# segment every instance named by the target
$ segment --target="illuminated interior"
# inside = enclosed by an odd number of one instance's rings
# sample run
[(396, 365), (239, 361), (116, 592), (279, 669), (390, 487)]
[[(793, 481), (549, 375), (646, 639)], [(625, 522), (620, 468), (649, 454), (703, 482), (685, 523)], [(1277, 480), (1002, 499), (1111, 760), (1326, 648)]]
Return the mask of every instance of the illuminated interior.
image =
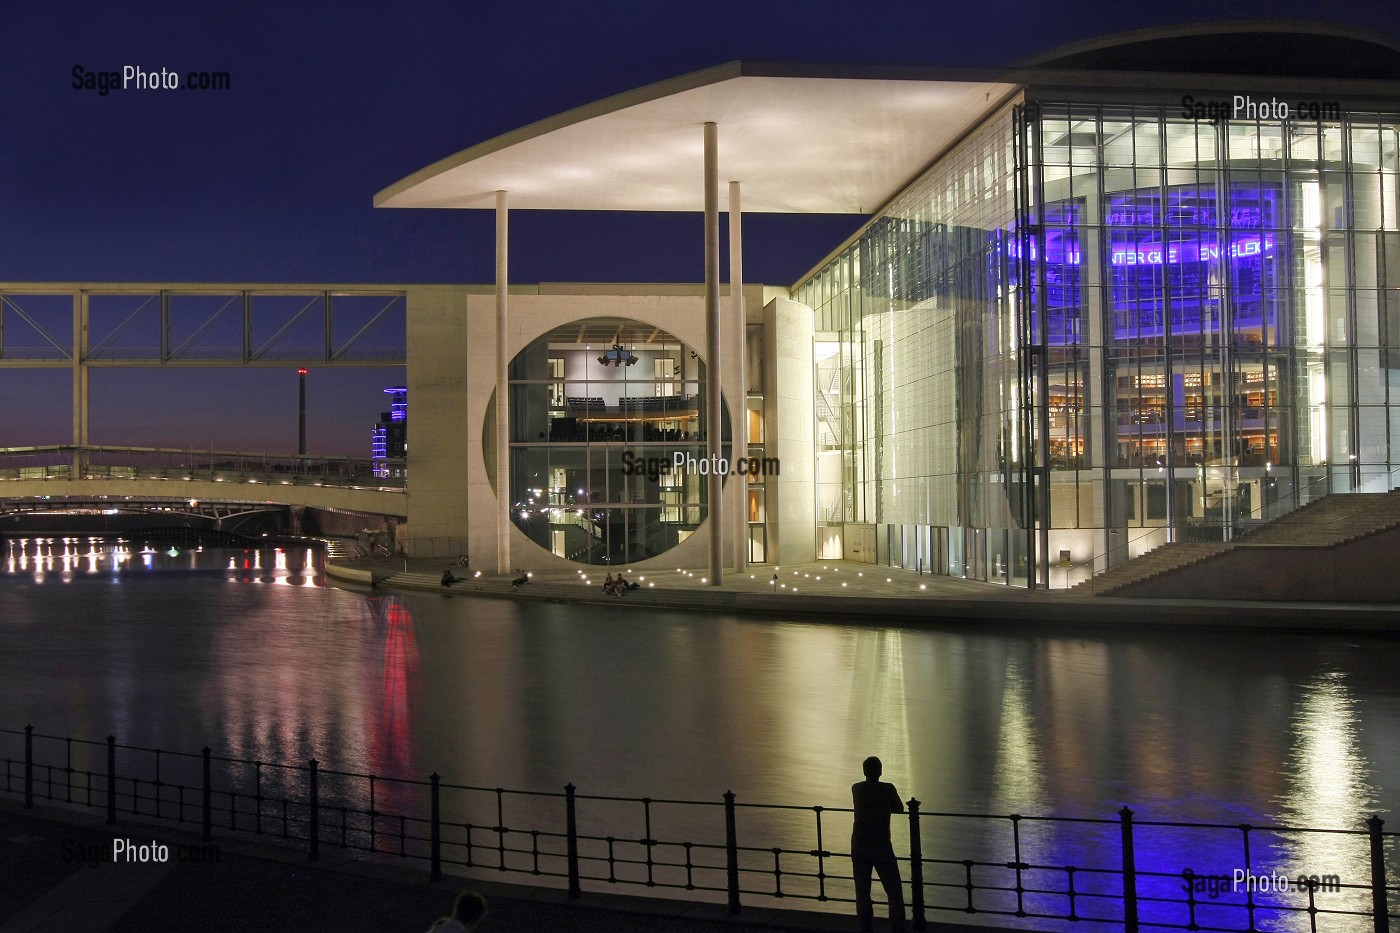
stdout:
[(814, 398), (818, 415), (818, 537), (823, 557), (840, 557), (858, 533), (883, 563), (1014, 585), (1067, 586), (1170, 540), (1226, 540), (1330, 492), (1387, 490), (1400, 478), (1400, 352), (1400, 205), (1397, 201), (1400, 117), (1355, 113), (1345, 120), (1191, 120), (1170, 107), (1039, 100), (1034, 108), (1012, 103), (946, 155), (875, 218), (857, 240), (795, 289), (817, 318)]
[[(705, 458), (708, 417), (705, 394), (706, 367), (696, 351), (657, 326), (620, 318), (595, 318), (558, 327), (532, 343), (511, 362), (511, 481), (512, 521), (533, 541), (556, 556), (576, 562), (622, 566), (664, 553), (695, 531), (706, 518), (706, 481), (697, 464)], [(761, 511), (761, 500), (750, 505), (751, 515)], [(684, 464), (671, 470), (678, 454)]]

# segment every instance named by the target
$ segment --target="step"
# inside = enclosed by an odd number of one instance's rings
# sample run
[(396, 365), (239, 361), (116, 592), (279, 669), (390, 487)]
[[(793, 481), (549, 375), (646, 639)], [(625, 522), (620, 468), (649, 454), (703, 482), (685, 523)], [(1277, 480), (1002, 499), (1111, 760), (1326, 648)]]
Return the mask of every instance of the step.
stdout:
[(1104, 595), (1175, 571), (1212, 558), (1239, 546), (1284, 545), (1331, 547), (1353, 542), (1400, 526), (1400, 489), (1387, 493), (1347, 493), (1333, 494), (1302, 507), (1272, 522), (1250, 531), (1231, 543), (1181, 542), (1164, 545), (1076, 585), (1073, 589), (1087, 589), (1098, 595)]

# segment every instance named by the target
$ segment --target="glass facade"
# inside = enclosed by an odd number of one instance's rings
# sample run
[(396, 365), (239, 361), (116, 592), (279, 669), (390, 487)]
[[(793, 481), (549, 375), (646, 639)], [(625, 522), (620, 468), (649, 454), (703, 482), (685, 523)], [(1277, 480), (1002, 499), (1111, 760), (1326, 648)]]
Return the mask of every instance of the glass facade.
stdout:
[(1337, 120), (1192, 120), (1175, 107), (1022, 100), (993, 116), (890, 204), (849, 247), (795, 290), (817, 316), (815, 390), (819, 435), (818, 508), (823, 554), (833, 558), (858, 535), (871, 539), (878, 562), (1007, 583), (1062, 586), (1170, 540), (1225, 539), (1330, 492), (1395, 488), (1400, 464), (1400, 222), (1397, 218), (1397, 116), (1354, 111)]
[[(558, 327), (531, 343), (510, 364), (511, 419), (510, 488), (513, 522), (534, 542), (557, 556), (581, 563), (623, 565), (660, 555), (688, 537), (706, 517), (706, 434), (711, 420), (706, 405), (706, 366), (693, 349), (655, 326), (620, 318), (595, 318)], [(489, 415), (483, 440), (488, 466), (494, 462), (494, 414)], [(727, 419), (723, 419), (726, 445), (729, 437)]]

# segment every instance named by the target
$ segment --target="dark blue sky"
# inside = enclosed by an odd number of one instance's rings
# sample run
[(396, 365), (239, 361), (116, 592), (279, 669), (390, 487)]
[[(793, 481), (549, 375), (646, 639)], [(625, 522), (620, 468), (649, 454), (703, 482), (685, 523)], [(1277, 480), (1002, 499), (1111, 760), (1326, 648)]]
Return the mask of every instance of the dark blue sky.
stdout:
[[(1326, 19), (1400, 38), (1400, 5), (1393, 2), (1224, 2), (1220, 0), (962, 3), (920, 0), (569, 3), (381, 2), (95, 3), (6, 0), (0, 4), (0, 280), (486, 282), (492, 277), (492, 226), (489, 212), (375, 211), (373, 193), (436, 159), (530, 122), (619, 91), (737, 58), (866, 63), (1002, 65), (1056, 45), (1108, 32), (1194, 21), (1246, 18)], [(700, 218), (665, 214), (615, 215), (516, 212), (512, 219), (512, 279), (522, 282), (571, 280), (696, 281), (702, 276)], [(862, 218), (754, 216), (746, 225), (746, 274), (753, 280), (788, 285), (857, 226)], [(233, 87), (223, 93), (74, 91), (71, 69), (118, 70), (124, 66), (229, 72)], [(378, 407), (377, 386), (328, 397), (313, 418), (313, 448), (358, 450)], [(34, 403), (23, 371), (0, 372), (0, 446), (35, 442), (15, 412)], [(162, 430), (146, 419), (104, 431), (142, 443), (178, 441), (185, 423), (219, 423), (219, 412), (197, 407)], [(249, 406), (282, 405), (288, 390), (279, 383)], [(112, 384), (110, 408), (119, 413), (135, 388)], [(230, 446), (256, 441), (231, 425)], [(253, 374), (246, 386), (263, 387), (269, 376)], [(46, 432), (66, 437), (66, 419)], [(286, 447), (273, 439), (252, 449)]]

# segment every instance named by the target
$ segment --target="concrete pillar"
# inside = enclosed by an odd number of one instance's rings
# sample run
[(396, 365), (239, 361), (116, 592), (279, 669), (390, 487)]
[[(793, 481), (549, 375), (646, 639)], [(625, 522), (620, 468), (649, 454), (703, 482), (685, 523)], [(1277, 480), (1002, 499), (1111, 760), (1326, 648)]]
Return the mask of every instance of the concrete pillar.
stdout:
[(73, 380), (73, 414), (72, 431), (74, 450), (72, 456), (70, 478), (81, 479), (85, 473), (87, 457), (86, 451), (80, 449), (89, 445), (89, 370), (87, 365), (89, 321), (89, 299), (86, 293), (80, 291), (74, 295), (73, 314), (72, 370)]
[[(722, 456), (722, 367), (719, 266), (718, 182), (717, 125), (708, 121), (704, 126), (704, 175), (705, 289), (707, 351), (707, 455), (711, 464), (718, 464)], [(707, 478), (709, 541), (708, 580), (710, 585), (717, 586), (722, 583), (723, 563), (723, 533), (724, 517), (721, 476), (712, 468)]]
[[(746, 315), (743, 292), (741, 183), (732, 179), (729, 183), (729, 238), (731, 321), (735, 336), (730, 345), (736, 355), (738, 379), (734, 413), (732, 454), (736, 462), (748, 457), (747, 444), (748, 434), (746, 352), (747, 338)], [(731, 477), (731, 495), (735, 514), (734, 567), (739, 574), (746, 571), (749, 545), (747, 476)]]
[(780, 476), (766, 479), (770, 563), (781, 566), (816, 560), (816, 494), (815, 405), (813, 384), (814, 322), (812, 308), (789, 299), (774, 299), (764, 309), (763, 321), (765, 424), (765, 457), (778, 457), (783, 467)]
[(510, 571), (510, 516), (509, 381), (508, 377), (509, 357), (507, 290), (508, 284), (508, 210), (507, 191), (496, 191), (496, 466), (497, 522), (497, 572), (503, 574)]

